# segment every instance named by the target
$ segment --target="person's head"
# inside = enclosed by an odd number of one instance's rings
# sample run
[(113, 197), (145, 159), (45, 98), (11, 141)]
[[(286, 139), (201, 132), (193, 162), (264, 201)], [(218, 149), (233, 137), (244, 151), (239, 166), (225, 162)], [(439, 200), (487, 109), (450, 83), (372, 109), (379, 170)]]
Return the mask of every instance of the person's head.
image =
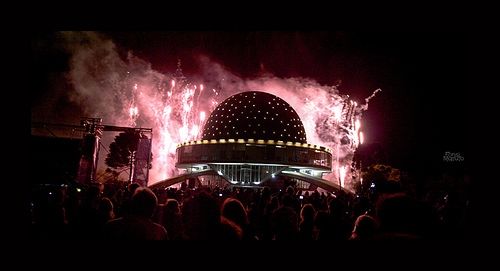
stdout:
[(360, 215), (356, 220), (352, 234), (352, 238), (355, 239), (369, 239), (373, 237), (375, 233), (377, 226), (376, 222), (374, 218), (368, 215)]
[(342, 202), (339, 198), (335, 197), (329, 201), (329, 202), (328, 206), (330, 215), (336, 216), (340, 216), (342, 214), (343, 210), (343, 206)]
[(114, 218), (114, 209), (112, 201), (108, 198), (106, 197), (104, 197), (100, 199), (98, 209), (100, 214), (101, 214), (107, 218), (108, 220)]
[(417, 223), (416, 212), (416, 204), (415, 200), (403, 193), (397, 193), (382, 196), (377, 203), (376, 213), (380, 224), (380, 228), (382, 231), (397, 232), (415, 232)]
[(185, 228), (185, 232), (188, 239), (195, 240), (205, 240), (217, 238), (216, 233), (220, 226), (221, 217), (220, 210), (217, 200), (213, 196), (206, 192), (202, 192), (195, 195), (184, 202), (182, 210), (182, 215)]
[(172, 214), (180, 214), (180, 207), (179, 202), (175, 199), (168, 199), (163, 209), (165, 213)]
[(282, 199), (282, 203), (281, 201), (282, 206), (285, 206), (293, 208), (295, 207), (294, 204), (294, 196), (290, 194), (285, 194)]
[(222, 212), (221, 212), (223, 216), (241, 226), (248, 224), (248, 220), (247, 213), (243, 205), (239, 200), (232, 198), (227, 198), (224, 202), (222, 206)]
[(133, 195), (136, 189), (140, 187), (141, 186), (137, 183), (132, 183), (128, 185), (127, 189), (131, 196), (132, 195)]
[(132, 197), (131, 202), (131, 213), (140, 216), (149, 218), (152, 217), (158, 202), (156, 195), (152, 191), (152, 190), (146, 187), (138, 187), (135, 191)]
[(305, 204), (302, 208), (300, 213), (300, 217), (301, 221), (314, 221), (315, 214), (316, 212), (312, 204)]

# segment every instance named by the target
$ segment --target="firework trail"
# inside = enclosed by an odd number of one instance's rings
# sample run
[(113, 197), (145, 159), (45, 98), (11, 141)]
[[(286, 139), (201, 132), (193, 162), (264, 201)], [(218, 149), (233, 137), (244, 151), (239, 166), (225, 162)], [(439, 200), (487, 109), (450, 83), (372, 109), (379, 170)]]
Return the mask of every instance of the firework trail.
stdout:
[[(175, 150), (178, 143), (197, 139), (208, 114), (224, 99), (239, 92), (253, 90), (264, 91), (283, 98), (296, 110), (304, 125), (309, 143), (325, 146), (333, 151), (332, 173), (324, 178), (333, 181), (339, 180), (348, 187), (352, 178), (350, 169), (354, 152), (363, 139), (361, 128), (362, 113), (368, 108), (368, 102), (380, 89), (375, 90), (372, 95), (365, 99), (365, 104), (359, 105), (347, 95), (341, 95), (336, 86), (323, 86), (312, 80), (301, 78), (278, 78), (269, 76), (248, 80), (240, 78), (230, 72), (221, 65), (204, 56), (198, 57), (203, 71), (192, 80), (185, 77), (180, 69), (179, 61), (177, 72), (170, 74), (163, 74), (152, 70), (150, 64), (130, 53), (123, 60), (117, 52), (116, 47), (112, 41), (93, 32), (74, 33), (63, 32), (63, 36), (72, 55), (69, 77), (74, 88), (67, 93), (72, 100), (80, 105), (88, 116), (102, 117), (105, 124), (153, 128), (153, 159), (150, 174), (149, 185), (178, 174), (175, 165)], [(103, 137), (103, 144), (110, 144), (113, 138)]]

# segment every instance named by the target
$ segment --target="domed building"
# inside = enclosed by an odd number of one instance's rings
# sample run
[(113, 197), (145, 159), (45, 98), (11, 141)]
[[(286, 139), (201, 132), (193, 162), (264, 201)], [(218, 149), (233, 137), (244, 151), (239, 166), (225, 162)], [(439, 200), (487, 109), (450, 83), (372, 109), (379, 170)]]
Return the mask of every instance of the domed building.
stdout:
[(284, 100), (274, 95), (258, 91), (249, 91), (236, 94), (223, 101), (211, 114), (204, 126), (199, 140), (186, 142), (179, 144), (177, 150), (177, 160), (176, 167), (185, 170), (184, 174), (162, 181), (151, 186), (152, 189), (167, 187), (187, 180), (190, 186), (203, 185), (214, 186), (261, 187), (267, 185), (271, 186), (284, 180), (294, 183), (297, 188), (305, 190), (315, 190), (319, 188), (332, 192), (339, 190), (339, 185), (322, 179), (325, 173), (331, 172), (332, 154), (330, 149), (320, 146), (308, 143), (304, 127), (296, 111)]

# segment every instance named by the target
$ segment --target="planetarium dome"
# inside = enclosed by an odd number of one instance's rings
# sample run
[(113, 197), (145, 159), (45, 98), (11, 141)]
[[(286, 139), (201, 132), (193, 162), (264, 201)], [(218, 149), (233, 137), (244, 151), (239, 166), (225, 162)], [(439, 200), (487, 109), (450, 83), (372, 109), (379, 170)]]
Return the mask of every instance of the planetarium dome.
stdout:
[(274, 95), (268, 93), (257, 91), (249, 91), (233, 95), (222, 102), (211, 114), (205, 124), (202, 134), (202, 140), (223, 139), (233, 138), (236, 139), (247, 139), (280, 140), (286, 142), (295, 142), (306, 143), (306, 135), (303, 124), (295, 110), (284, 100)]
[(206, 122), (201, 133), (200, 139), (179, 143), (176, 150), (176, 168), (184, 172), (180, 175), (170, 178), (155, 184), (152, 188), (163, 188), (189, 180), (193, 187), (197, 185), (220, 187), (226, 185), (244, 187), (259, 187), (276, 185), (285, 180), (293, 182), (301, 189), (314, 190), (318, 187), (330, 192), (340, 189), (337, 185), (322, 179), (324, 174), (331, 172), (332, 158), (331, 150), (322, 146), (308, 143), (304, 127), (296, 111), (284, 100), (274, 95), (259, 91), (246, 91), (234, 95), (228, 98), (215, 108)]

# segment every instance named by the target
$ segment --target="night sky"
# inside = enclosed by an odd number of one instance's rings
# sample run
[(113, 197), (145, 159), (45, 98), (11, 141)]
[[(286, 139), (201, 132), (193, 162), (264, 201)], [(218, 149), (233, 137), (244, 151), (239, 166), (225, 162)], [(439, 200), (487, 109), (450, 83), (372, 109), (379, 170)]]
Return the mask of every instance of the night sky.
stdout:
[[(469, 147), (466, 142), (467, 110), (464, 94), (468, 87), (467, 76), (468, 44), (466, 33), (455, 32), (252, 32), (101, 32), (111, 38), (122, 51), (132, 50), (134, 54), (152, 64), (152, 68), (160, 72), (169, 73), (175, 71), (178, 58), (182, 59), (184, 75), (196, 74), (200, 68), (196, 59), (200, 54), (206, 55), (225, 66), (230, 71), (243, 78), (254, 78), (264, 73), (271, 73), (280, 78), (297, 77), (311, 78), (324, 85), (337, 85), (342, 94), (349, 94), (354, 100), (362, 101), (378, 88), (383, 89), (371, 101), (363, 119), (367, 146), (376, 144), (386, 152), (387, 162), (397, 167), (412, 169), (421, 166), (435, 166), (441, 164), (444, 151), (459, 152), (467, 158)], [(32, 38), (33, 68), (36, 72), (33, 82), (33, 106), (51, 86), (46, 78), (68, 70), (68, 56), (59, 48), (53, 48), (49, 45), (56, 36), (50, 33), (35, 33)]]

